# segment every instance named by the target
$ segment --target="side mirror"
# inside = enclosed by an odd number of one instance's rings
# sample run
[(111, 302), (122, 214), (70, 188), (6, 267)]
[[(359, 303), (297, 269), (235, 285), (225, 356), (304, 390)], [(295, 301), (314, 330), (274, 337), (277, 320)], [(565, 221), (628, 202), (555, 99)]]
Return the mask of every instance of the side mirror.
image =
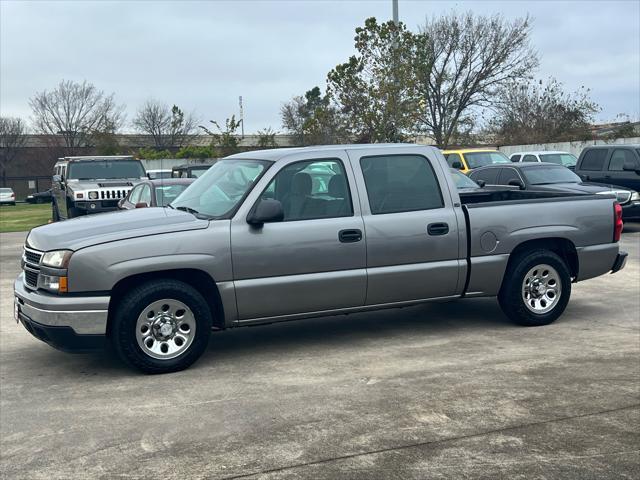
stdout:
[(508, 185), (513, 186), (517, 186), (520, 190), (524, 190), (525, 189), (525, 185), (524, 184), (521, 180), (517, 179), (511, 179), (513, 180), (509, 180)]
[(144, 202), (139, 202), (135, 204), (135, 208), (147, 208), (148, 206), (148, 204)]
[(626, 171), (634, 171), (635, 173), (640, 175), (640, 168), (638, 168), (638, 165), (633, 161), (628, 159), (624, 161), (623, 166), (623, 170)]
[(280, 201), (272, 199), (262, 199), (256, 206), (247, 217), (247, 223), (254, 226), (261, 226), (265, 223), (283, 221), (284, 217), (284, 212), (282, 204)]
[(475, 181), (478, 185), (480, 188), (484, 188), (486, 186), (486, 182), (483, 180), (479, 179)]
[(452, 166), (452, 168), (460, 170), (464, 168), (463, 167), (462, 163), (458, 161), (454, 161), (451, 166)]
[(118, 201), (117, 206), (120, 209), (124, 208), (123, 207), (123, 203), (124, 205), (125, 198), (123, 198)]

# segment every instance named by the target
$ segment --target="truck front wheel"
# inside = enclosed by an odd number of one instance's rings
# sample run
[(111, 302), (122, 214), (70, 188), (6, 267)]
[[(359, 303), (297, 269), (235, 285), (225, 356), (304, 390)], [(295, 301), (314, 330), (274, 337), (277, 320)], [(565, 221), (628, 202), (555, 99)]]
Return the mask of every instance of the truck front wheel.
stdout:
[(212, 317), (208, 304), (198, 291), (184, 282), (168, 279), (149, 282), (134, 288), (121, 299), (114, 312), (111, 339), (118, 355), (125, 363), (146, 373), (165, 373), (178, 371), (187, 368), (199, 358), (207, 347), (212, 327)]
[(517, 323), (526, 326), (540, 326), (549, 324), (556, 320), (564, 311), (568, 303), (571, 292), (571, 279), (569, 271), (564, 261), (556, 253), (546, 250), (536, 250), (521, 254), (510, 262), (498, 297), (499, 303), (502, 309), (508, 317)]

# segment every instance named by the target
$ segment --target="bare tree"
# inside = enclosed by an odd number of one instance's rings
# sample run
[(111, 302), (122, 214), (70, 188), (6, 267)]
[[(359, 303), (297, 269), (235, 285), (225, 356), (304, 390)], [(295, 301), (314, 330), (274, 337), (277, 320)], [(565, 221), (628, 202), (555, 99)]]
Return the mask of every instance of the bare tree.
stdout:
[(590, 124), (599, 108), (589, 97), (589, 90), (583, 87), (576, 92), (568, 93), (563, 90), (562, 84), (551, 77), (546, 84), (540, 82), (515, 82), (503, 91), (496, 107), (496, 113), (489, 123), (490, 130), (495, 136), (496, 143), (504, 145), (516, 145), (575, 140), (585, 140), (590, 138)]
[(26, 128), (24, 123), (21, 118), (5, 117), (0, 117), (0, 169), (2, 173), (3, 185), (6, 183), (6, 171), (8, 166), (15, 158), (20, 150), (24, 145), (26, 141)]
[(115, 104), (114, 94), (107, 95), (92, 84), (85, 81), (81, 83), (62, 80), (54, 90), (38, 92), (29, 100), (33, 113), (33, 123), (37, 132), (52, 135), (61, 135), (68, 151), (80, 147), (93, 145), (93, 133), (121, 127), (124, 120), (124, 106)]
[(500, 14), (489, 17), (477, 16), (470, 12), (460, 15), (454, 13), (443, 17), (434, 17), (427, 21), (416, 38), (416, 51), (412, 58), (419, 108), (418, 127), (432, 135), (437, 144), (443, 148), (447, 146), (459, 127), (472, 121), (475, 109), (491, 106), (492, 102), (503, 87), (513, 81), (530, 78), (538, 63), (537, 55), (529, 43), (531, 21), (529, 17), (520, 18), (508, 23)]
[(140, 132), (149, 135), (153, 138), (156, 148), (181, 147), (186, 141), (189, 135), (193, 135), (197, 127), (198, 122), (193, 113), (185, 114), (176, 104), (171, 107), (158, 101), (153, 99), (148, 99), (138, 110), (132, 122), (134, 127)]

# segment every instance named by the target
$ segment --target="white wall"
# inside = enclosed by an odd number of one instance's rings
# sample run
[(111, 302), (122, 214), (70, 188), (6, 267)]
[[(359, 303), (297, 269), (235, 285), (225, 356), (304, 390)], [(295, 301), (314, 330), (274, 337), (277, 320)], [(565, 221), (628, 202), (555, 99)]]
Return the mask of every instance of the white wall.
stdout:
[(164, 169), (171, 170), (175, 166), (186, 164), (197, 164), (207, 162), (207, 160), (197, 159), (141, 159), (141, 161), (145, 169), (145, 170), (158, 169)]
[(523, 145), (505, 146), (499, 147), (499, 150), (506, 154), (508, 156), (515, 152), (524, 151), (565, 151), (571, 153), (578, 157), (585, 146), (612, 144), (640, 144), (640, 137), (633, 137), (631, 138), (621, 138), (610, 141), (600, 140), (593, 140), (582, 142), (564, 142), (544, 144)]

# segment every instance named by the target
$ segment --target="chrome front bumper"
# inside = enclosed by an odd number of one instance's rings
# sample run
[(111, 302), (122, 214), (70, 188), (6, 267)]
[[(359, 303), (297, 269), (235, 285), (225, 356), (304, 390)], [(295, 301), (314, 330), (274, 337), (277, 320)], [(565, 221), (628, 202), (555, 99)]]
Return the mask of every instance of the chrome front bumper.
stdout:
[(69, 327), (78, 335), (105, 335), (106, 331), (110, 296), (103, 296), (77, 297), (47, 294), (41, 291), (35, 291), (27, 289), (24, 284), (24, 274), (20, 273), (14, 284), (14, 290), (17, 316), (20, 313), (40, 325), (48, 327)]

